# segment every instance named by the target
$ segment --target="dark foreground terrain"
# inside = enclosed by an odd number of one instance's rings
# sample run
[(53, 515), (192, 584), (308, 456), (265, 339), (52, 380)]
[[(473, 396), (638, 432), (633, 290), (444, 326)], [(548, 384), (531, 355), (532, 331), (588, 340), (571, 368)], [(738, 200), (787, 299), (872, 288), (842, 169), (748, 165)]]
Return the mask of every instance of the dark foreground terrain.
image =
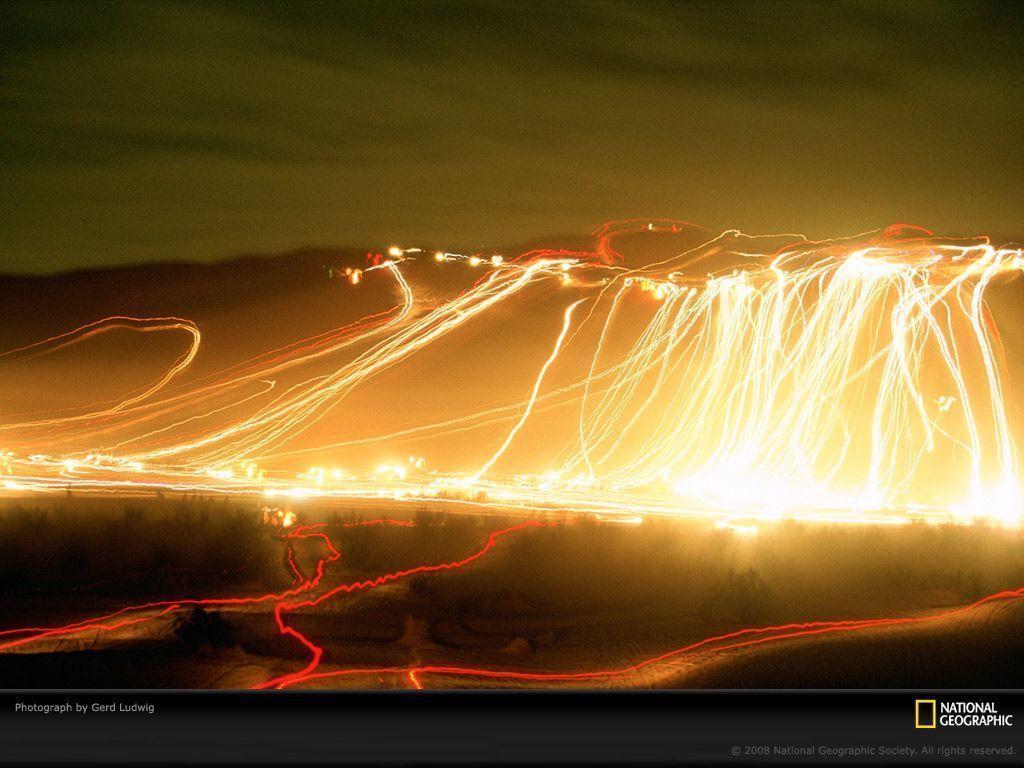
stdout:
[[(0, 644), (28, 636), (32, 641), (0, 649), (0, 688), (252, 687), (306, 668), (312, 653), (294, 634), (281, 632), (270, 596), (299, 589), (297, 600), (340, 590), (318, 604), (289, 610), (284, 623), (323, 651), (316, 672), (335, 676), (298, 680), (297, 687), (471, 687), (531, 685), (705, 687), (1024, 687), (1024, 603), (1002, 599), (945, 618), (788, 639), (740, 648), (706, 645), (637, 670), (634, 663), (737, 629), (820, 620), (927, 617), (950, 611), (990, 594), (1024, 585), (1022, 534), (984, 527), (770, 525), (752, 537), (716, 529), (706, 521), (651, 519), (637, 526), (556, 516), (530, 519), (501, 514), (450, 514), (431, 508), (356, 509), (325, 505), (295, 506), (296, 522), (286, 529), (266, 524), (258, 501), (179, 497), (138, 499), (67, 497), (0, 501)], [(48, 634), (49, 629), (108, 615), (126, 607), (187, 598), (211, 601), (178, 606), (164, 616), (140, 607), (119, 616), (140, 619)], [(543, 674), (603, 672), (579, 679), (491, 678), (460, 672), (466, 669)], [(411, 677), (400, 670), (424, 667), (449, 670)], [(320, 566), (324, 573), (315, 588), (303, 589)], [(339, 557), (327, 563), (328, 541)], [(365, 668), (391, 668), (366, 675)]]

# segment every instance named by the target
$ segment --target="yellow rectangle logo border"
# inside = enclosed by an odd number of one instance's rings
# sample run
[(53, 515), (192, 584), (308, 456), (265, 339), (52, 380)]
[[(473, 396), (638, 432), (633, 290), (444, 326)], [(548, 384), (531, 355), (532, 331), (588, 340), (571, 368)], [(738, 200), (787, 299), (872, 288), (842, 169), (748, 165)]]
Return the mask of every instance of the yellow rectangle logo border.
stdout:
[[(937, 726), (936, 699), (915, 699), (915, 729), (935, 729)], [(931, 709), (931, 713), (930, 724), (922, 724), (921, 717), (922, 705), (930, 705)]]

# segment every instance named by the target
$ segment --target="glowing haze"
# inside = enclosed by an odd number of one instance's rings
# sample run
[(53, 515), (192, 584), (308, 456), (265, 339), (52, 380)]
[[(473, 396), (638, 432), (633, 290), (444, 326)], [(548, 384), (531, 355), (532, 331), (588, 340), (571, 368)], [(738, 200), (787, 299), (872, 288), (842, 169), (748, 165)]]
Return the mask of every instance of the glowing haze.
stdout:
[[(14, 359), (90, 344), (104, 332), (183, 333), (189, 342), (160, 376), (103, 404), (9, 420), (0, 426), (4, 486), (11, 491), (196, 489), (277, 497), (358, 497), (534, 509), (568, 509), (627, 518), (643, 514), (709, 515), (742, 532), (756, 530), (753, 520), (786, 518), (889, 522), (990, 520), (1016, 526), (1022, 513), (1017, 432), (1001, 338), (987, 299), (990, 290), (1024, 269), (1022, 249), (939, 237), (909, 225), (822, 243), (795, 236), (752, 237), (733, 231), (715, 235), (679, 222), (638, 220), (608, 224), (597, 231), (594, 250), (543, 249), (520, 254), (435, 252), (396, 245), (337, 271), (337, 290), (367, 292), (397, 303), (340, 326), (225, 366), (219, 372), (177, 383), (205, 342), (198, 325), (184, 318), (112, 316), (9, 351)], [(362, 396), (384, 411), (421, 387), (414, 368), (420, 359), (453, 372), (434, 404), (401, 429), (356, 430), (347, 412)], [(462, 393), (474, 379), (521, 376), (526, 386), (487, 408), (467, 411)], [(540, 313), (536, 330), (514, 346), (496, 329), (505, 320)], [(464, 289), (444, 294), (431, 278), (451, 269), (477, 278)], [(477, 355), (463, 341), (482, 328), (495, 355)], [(657, 258), (637, 243), (687, 243)], [(423, 453), (402, 452), (410, 440), (422, 441)], [(385, 463), (367, 463), (380, 454), (396, 457)]]

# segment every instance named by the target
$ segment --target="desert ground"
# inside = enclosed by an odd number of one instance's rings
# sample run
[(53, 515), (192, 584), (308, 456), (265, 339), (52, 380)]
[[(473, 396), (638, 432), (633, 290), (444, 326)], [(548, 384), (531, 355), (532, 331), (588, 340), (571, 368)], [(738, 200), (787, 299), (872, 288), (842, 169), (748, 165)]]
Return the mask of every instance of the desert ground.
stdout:
[[(590, 687), (772, 688), (1021, 686), (1024, 681), (1024, 607), (1015, 596), (960, 610), (985, 596), (1024, 585), (1022, 533), (985, 526), (807, 524), (783, 521), (761, 526), (757, 534), (718, 529), (710, 521), (654, 517), (628, 524), (565, 514), (521, 515), (495, 510), (446, 510), (439, 505), (295, 503), (288, 528), (266, 522), (266, 505), (253, 499), (171, 494), (159, 497), (69, 496), (5, 498), (0, 506), (0, 688), (248, 688), (285, 679), (292, 688)], [(812, 634), (760, 629), (811, 622), (881, 620), (877, 624)], [(735, 633), (740, 641), (769, 637), (765, 642), (701, 641)], [(279, 625), (275, 606), (290, 602)], [(689, 646), (693, 648), (650, 663), (646, 661)], [(311, 645), (322, 652), (313, 671)]]

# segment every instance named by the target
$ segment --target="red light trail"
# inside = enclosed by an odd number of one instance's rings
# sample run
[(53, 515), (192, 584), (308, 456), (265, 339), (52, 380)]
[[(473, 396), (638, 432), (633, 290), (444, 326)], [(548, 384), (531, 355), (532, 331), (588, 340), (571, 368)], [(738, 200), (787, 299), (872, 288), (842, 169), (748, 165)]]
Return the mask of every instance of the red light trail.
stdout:
[[(855, 632), (879, 627), (916, 625), (959, 616), (991, 603), (1024, 599), (1024, 587), (996, 592), (964, 606), (918, 616), (814, 621), (741, 628), (706, 638), (617, 668), (565, 672), (500, 669), (437, 664), (347, 668), (319, 671), (325, 649), (286, 622), (286, 615), (317, 606), (341, 595), (370, 590), (419, 574), (432, 574), (461, 569), (487, 556), (503, 538), (516, 533), (553, 527), (561, 523), (531, 520), (490, 532), (481, 548), (460, 559), (412, 567), (353, 582), (339, 584), (307, 599), (294, 601), (297, 596), (313, 593), (326, 575), (328, 567), (343, 555), (323, 529), (329, 526), (324, 523), (299, 526), (280, 535), (290, 554), (292, 541), (308, 539), (319, 540), (325, 552), (316, 561), (312, 578), (297, 577), (301, 583), (286, 592), (255, 597), (189, 598), (151, 602), (125, 607), (107, 615), (56, 627), (32, 627), (0, 630), (0, 636), (25, 635), (0, 643), (0, 653), (42, 641), (90, 631), (109, 633), (165, 618), (187, 606), (222, 607), (272, 603), (274, 617), (279, 633), (300, 643), (311, 657), (301, 670), (273, 677), (252, 687), (260, 689), (289, 688), (318, 681), (363, 676), (389, 675), (406, 678), (411, 688), (424, 689), (426, 677), (476, 678), (520, 684), (578, 683), (627, 678), (632, 674), (703, 650), (715, 654), (783, 641), (828, 634)], [(413, 521), (383, 518), (336, 525), (343, 528), (380, 525), (414, 527)]]
[[(548, 508), (629, 516), (656, 514), (883, 523), (993, 521), (1012, 528), (1020, 522), (1022, 499), (1016, 432), (1007, 402), (1008, 373), (1000, 335), (985, 297), (989, 285), (1024, 270), (1022, 249), (993, 247), (985, 238), (956, 242), (904, 224), (848, 239), (814, 242), (798, 236), (752, 237), (733, 231), (713, 236), (686, 222), (634, 220), (607, 224), (597, 230), (595, 251), (534, 250), (508, 260), (497, 254), (434, 253), (434, 266), (455, 262), (485, 271), (467, 290), (444, 301), (420, 296), (402, 271), (425, 255), (418, 247), (373, 254), (365, 268), (345, 270), (349, 290), (369, 290), (375, 278), (386, 275), (402, 299), (396, 307), (294, 342), (171, 389), (195, 357), (203, 337), (193, 322), (179, 318), (110, 317), (10, 351), (11, 359), (56, 349), (115, 329), (188, 331), (193, 343), (157, 380), (100, 408), (0, 424), (2, 488), (15, 492), (184, 490), (301, 498), (390, 498), (403, 501), (488, 498), (493, 506), (526, 510)], [(331, 442), (296, 445), (355, 392), (429, 350), (444, 346), (456, 331), (510, 313), (541, 290), (563, 312), (556, 336), (524, 399), (371, 436), (346, 437), (343, 423)], [(392, 464), (343, 470), (317, 465), (300, 474), (280, 467), (300, 455), (322, 456), (357, 445), (463, 434), (515, 418), (498, 444), (468, 447), (459, 469), (410, 468)], [(529, 425), (553, 408), (576, 409), (577, 429), (546, 458), (547, 470), (511, 465), (509, 451)], [(630, 268), (616, 240), (644, 233), (702, 235), (703, 241), (680, 254)], [(331, 369), (286, 385), (279, 381), (316, 361)], [(563, 368), (559, 385), (548, 384), (550, 368)]]
[[(631, 267), (615, 239), (651, 233), (675, 236), (700, 230), (686, 222), (630, 220), (600, 227), (595, 251), (535, 250), (507, 260), (501, 254), (434, 252), (430, 268), (456, 264), (485, 271), (469, 288), (449, 298), (420, 295), (407, 278), (411, 263), (429, 256), (420, 249), (394, 247), (338, 274), (347, 290), (368, 290), (386, 278), (389, 308), (182, 382), (203, 341), (198, 325), (182, 318), (111, 316), (0, 354), (13, 362), (118, 330), (187, 333), (191, 344), (153, 381), (101, 403), (19, 417), (0, 426), (0, 490), (23, 493), (170, 492), (445, 505), (482, 514), (512, 512), (536, 517), (490, 533), (478, 549), (458, 559), (420, 565), (342, 584), (325, 583), (342, 554), (322, 523), (295, 526), (291, 511), (274, 519), (291, 588), (266, 594), (150, 601), (62, 626), (0, 629), (0, 652), (18, 652), (38, 643), (85, 632), (110, 633), (163, 619), (187, 607), (271, 606), (278, 634), (309, 655), (301, 669), (271, 677), (256, 687), (282, 688), (359, 675), (396, 675), (418, 689), (438, 677), (553, 684), (618, 679), (698, 651), (718, 653), (796, 638), (942, 620), (995, 601), (1020, 599), (1024, 588), (994, 593), (970, 605), (922, 616), (823, 621), (742, 628), (617, 668), (579, 671), (521, 671), (432, 664), (323, 670), (325, 649), (290, 619), (334, 599), (416, 576), (460, 570), (489, 555), (506, 536), (559, 524), (540, 520), (547, 514), (584, 515), (608, 522), (635, 522), (647, 515), (708, 517), (740, 536), (780, 520), (867, 524), (1021, 524), (1022, 505), (1016, 425), (1009, 402), (1006, 354), (985, 291), (1024, 270), (1022, 249), (994, 246), (985, 238), (956, 242), (904, 224), (847, 239), (814, 242), (795, 235), (764, 239), (726, 231), (665, 259)], [(466, 413), (442, 412), (381, 434), (352, 434), (345, 423), (307, 445), (299, 444), (352, 396), (470, 326), (531, 311), (538, 295), (561, 316), (538, 342), (546, 356), (526, 366), (532, 385), (505, 401)], [(475, 446), (459, 442), (460, 467), (435, 471), (423, 455), (351, 470), (316, 464), (303, 473), (281, 468), (298, 456), (327, 457), (333, 450), (428, 437), (447, 439), (499, 425), (504, 434)], [(529, 426), (554, 409), (572, 411), (571, 429), (551, 432), (544, 471), (511, 461)], [(410, 526), (410, 521), (380, 517), (357, 525)], [(322, 550), (312, 563), (299, 555), (312, 545)], [(455, 386), (443, 402), (458, 403)]]

